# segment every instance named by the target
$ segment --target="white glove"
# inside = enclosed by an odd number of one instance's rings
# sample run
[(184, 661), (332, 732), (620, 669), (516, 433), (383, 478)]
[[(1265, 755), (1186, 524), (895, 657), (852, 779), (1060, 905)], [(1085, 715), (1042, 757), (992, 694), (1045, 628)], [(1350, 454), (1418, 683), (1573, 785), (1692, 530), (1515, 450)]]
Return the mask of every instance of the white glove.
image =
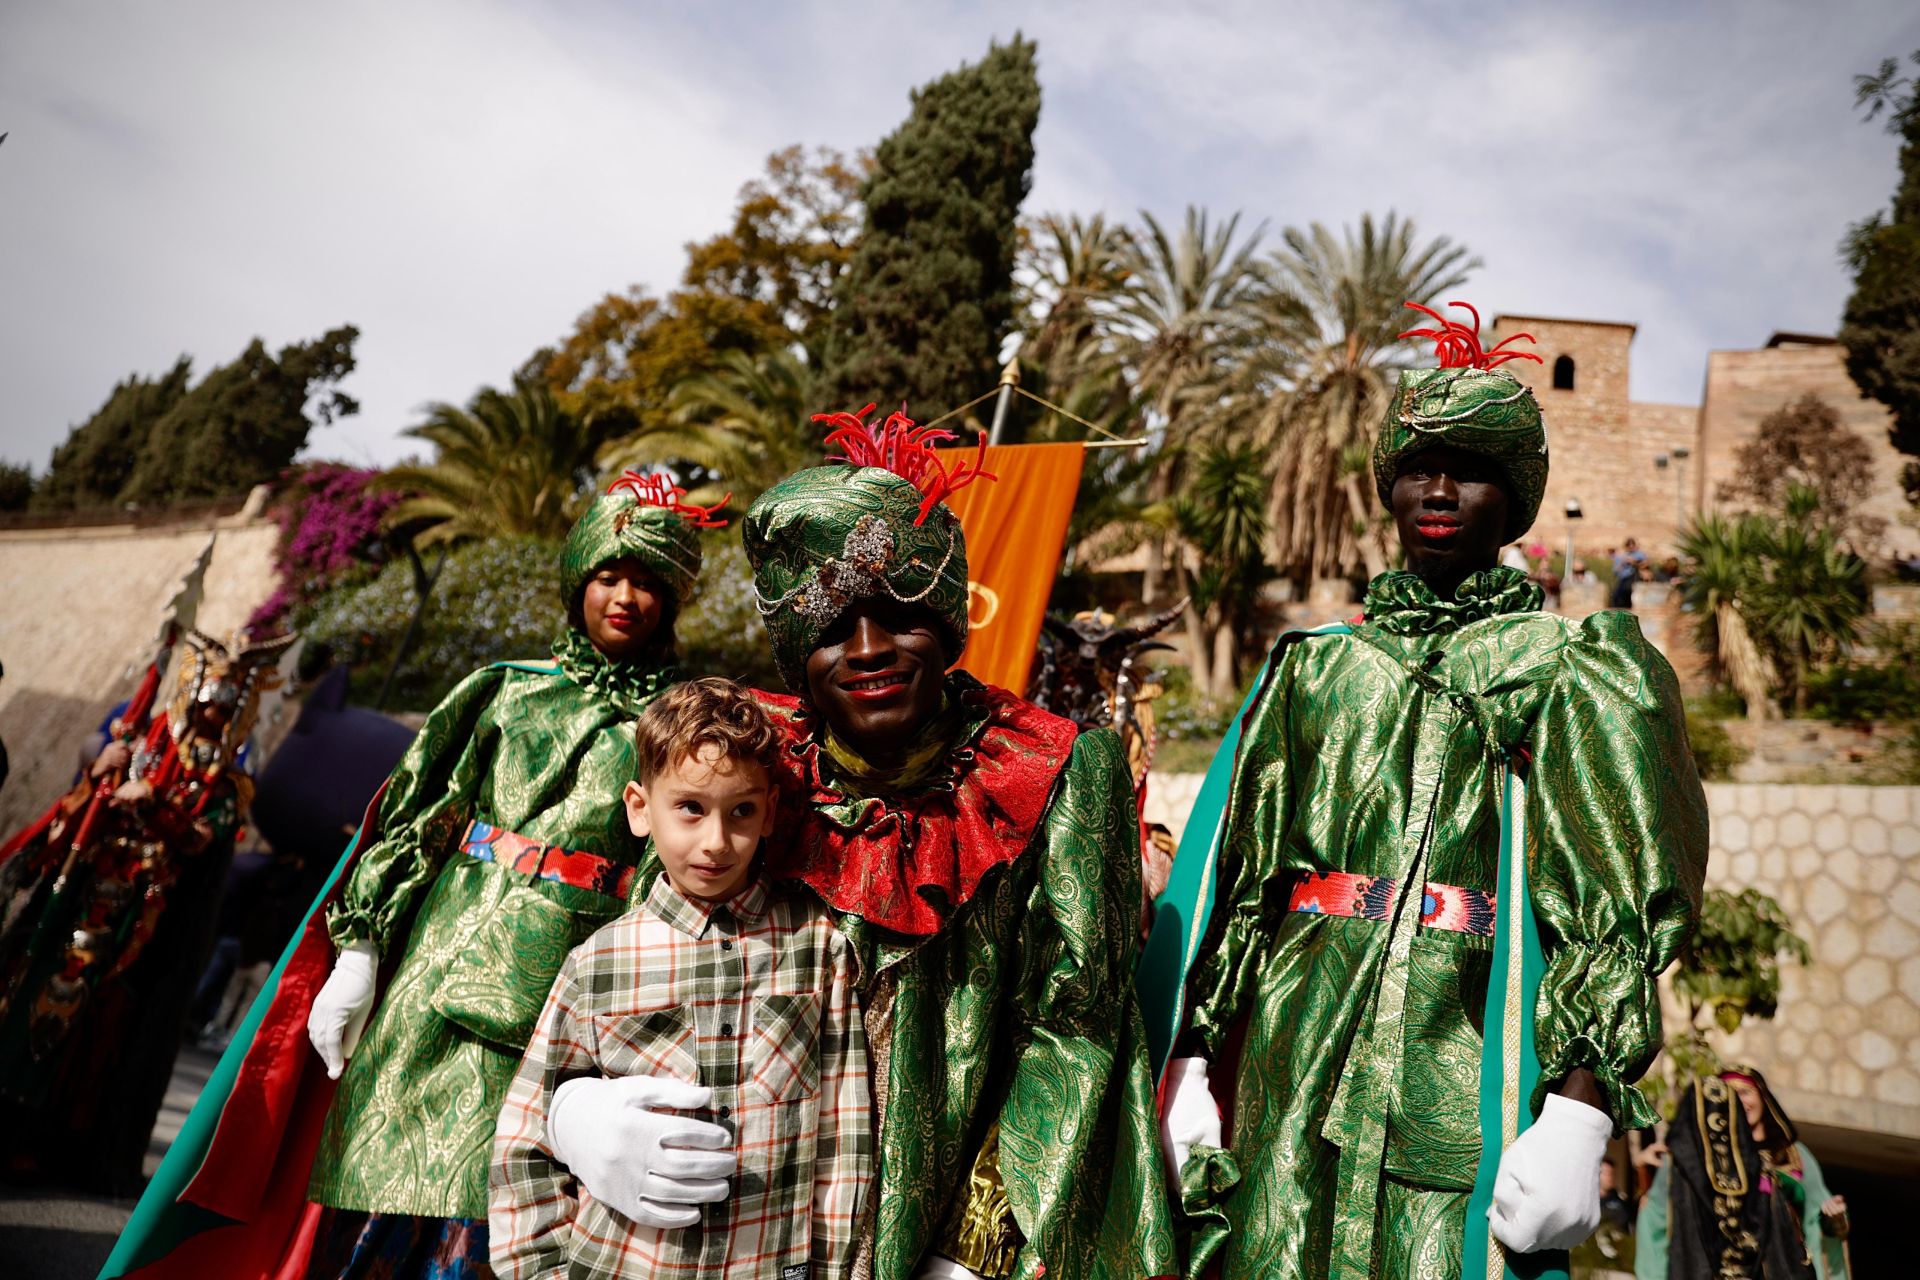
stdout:
[(984, 1280), (979, 1274), (956, 1262), (941, 1255), (930, 1253), (923, 1258), (919, 1269), (914, 1273), (914, 1280)]
[(1600, 1223), (1599, 1170), (1613, 1128), (1610, 1118), (1597, 1108), (1550, 1093), (1538, 1119), (1505, 1151), (1498, 1169), (1489, 1218), (1493, 1234), (1512, 1251), (1519, 1253), (1571, 1248), (1586, 1239)]
[(325, 1063), (329, 1079), (339, 1079), (347, 1059), (354, 1053), (375, 1000), (376, 975), (379, 962), (378, 953), (369, 942), (351, 943), (338, 957), (332, 971), (315, 998), (308, 1020), (309, 1039)]
[(1164, 1152), (1176, 1185), (1191, 1149), (1197, 1145), (1222, 1146), (1222, 1129), (1220, 1111), (1210, 1091), (1207, 1059), (1199, 1057), (1177, 1058), (1168, 1063), (1164, 1112), (1160, 1123)]
[(725, 1127), (674, 1113), (705, 1107), (711, 1102), (712, 1089), (672, 1078), (643, 1075), (610, 1079), (589, 1077), (566, 1081), (555, 1091), (547, 1120), (547, 1143), (591, 1196), (640, 1225), (664, 1229), (695, 1225), (701, 1217), (697, 1205), (727, 1200), (737, 1163), (733, 1136)]

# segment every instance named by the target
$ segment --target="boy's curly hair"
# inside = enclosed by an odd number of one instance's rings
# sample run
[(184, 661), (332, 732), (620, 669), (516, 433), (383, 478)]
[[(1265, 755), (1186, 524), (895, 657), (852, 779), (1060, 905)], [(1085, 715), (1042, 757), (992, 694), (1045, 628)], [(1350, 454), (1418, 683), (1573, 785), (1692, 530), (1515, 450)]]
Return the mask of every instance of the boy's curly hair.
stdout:
[(643, 786), (687, 758), (695, 758), (708, 746), (718, 747), (723, 758), (736, 762), (752, 761), (772, 776), (777, 764), (781, 737), (769, 712), (758, 703), (743, 684), (721, 677), (706, 677), (681, 683), (655, 699), (641, 714), (634, 729), (638, 779)]

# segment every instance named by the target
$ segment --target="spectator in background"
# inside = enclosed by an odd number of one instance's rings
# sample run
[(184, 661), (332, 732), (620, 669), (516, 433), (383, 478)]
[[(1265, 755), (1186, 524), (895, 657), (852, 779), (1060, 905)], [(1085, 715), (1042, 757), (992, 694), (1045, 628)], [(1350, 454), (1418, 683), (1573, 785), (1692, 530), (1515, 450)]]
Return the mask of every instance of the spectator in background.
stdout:
[(1647, 555), (1638, 549), (1637, 541), (1630, 537), (1625, 542), (1623, 550), (1612, 553), (1613, 588), (1610, 607), (1631, 610), (1633, 606), (1633, 588), (1647, 562)]
[(1636, 1280), (1715, 1280), (1726, 1275), (1756, 1280), (1845, 1280), (1849, 1273), (1844, 1244), (1849, 1228), (1844, 1198), (1829, 1194), (1818, 1162), (1802, 1142), (1757, 1069), (1741, 1066), (1699, 1081), (1684, 1094), (1666, 1140), (1670, 1156), (1660, 1168), (1640, 1208), (1635, 1265)]

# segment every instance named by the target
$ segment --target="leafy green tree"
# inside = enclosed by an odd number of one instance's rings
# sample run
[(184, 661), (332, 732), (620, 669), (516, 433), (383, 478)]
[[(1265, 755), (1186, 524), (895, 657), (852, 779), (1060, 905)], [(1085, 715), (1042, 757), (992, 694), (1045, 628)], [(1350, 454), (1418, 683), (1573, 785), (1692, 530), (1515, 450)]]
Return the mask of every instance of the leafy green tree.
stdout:
[(1008, 45), (995, 44), (978, 64), (963, 67), (913, 92), (909, 118), (877, 148), (874, 168), (863, 188), (865, 228), (851, 262), (838, 283), (822, 394), (830, 406), (856, 409), (869, 402), (907, 402), (918, 418), (929, 419), (963, 404), (994, 385), (1000, 340), (1013, 326), (1018, 209), (1029, 188), (1040, 96), (1034, 44), (1017, 36)]
[(860, 188), (872, 166), (871, 154), (847, 155), (832, 148), (792, 146), (768, 157), (765, 177), (745, 184), (740, 193), (733, 224), (727, 232), (691, 246), (683, 283), (687, 289), (759, 302), (787, 327), (813, 367), (820, 368), (836, 284), (852, 259), (862, 225)]
[(1666, 1110), (1678, 1100), (1689, 1080), (1716, 1072), (1723, 1067), (1710, 1033), (1715, 1029), (1730, 1035), (1748, 1018), (1770, 1019), (1777, 1013), (1783, 962), (1810, 963), (1811, 952), (1806, 940), (1793, 931), (1789, 917), (1775, 899), (1750, 887), (1737, 893), (1709, 888), (1703, 895), (1699, 924), (1682, 949), (1673, 970), (1673, 991), (1687, 1006), (1687, 1026), (1669, 1037), (1666, 1046), (1668, 1072), (1647, 1078), (1656, 1105)]
[(336, 387), (355, 367), (353, 346), (360, 332), (351, 325), (332, 329), (314, 341), (290, 344), (273, 355), (257, 338), (230, 364), (216, 368), (154, 421), (118, 499), (123, 502), (154, 503), (237, 494), (278, 475), (306, 443), (312, 428), (358, 412), (358, 403)]
[[(1856, 104), (1865, 108), (1868, 122), (1884, 115), (1886, 131), (1902, 139), (1898, 180), (1890, 209), (1873, 215), (1850, 229), (1843, 253), (1856, 278), (1838, 337), (1847, 350), (1847, 370), (1862, 392), (1886, 405), (1893, 413), (1891, 437), (1896, 448), (1909, 455), (1920, 455), (1920, 77), (1901, 74), (1900, 64), (1892, 58), (1883, 61), (1876, 74), (1855, 77)], [(1908, 464), (1905, 475), (1909, 499), (1920, 500), (1920, 464)], [(1920, 50), (1908, 60), (1920, 68)]]
[(191, 378), (191, 359), (182, 355), (168, 372), (152, 380), (133, 373), (115, 387), (105, 402), (87, 421), (73, 428), (66, 441), (54, 450), (50, 469), (36, 486), (29, 505), (35, 511), (56, 511), (112, 505), (119, 500), (154, 426), (187, 394)]
[(1771, 534), (1766, 519), (1753, 515), (1731, 518), (1714, 514), (1703, 516), (1680, 535), (1679, 552), (1692, 566), (1685, 580), (1685, 604), (1694, 617), (1694, 641), (1724, 683), (1744, 702), (1748, 717), (1766, 719), (1777, 713), (1771, 697), (1775, 679), (1773, 667), (1756, 643), (1742, 607), (1763, 548)]
[(31, 470), (27, 465), (0, 461), (0, 513), (20, 512), (26, 509), (33, 493), (34, 482)]
[(580, 417), (568, 411), (547, 387), (522, 380), (509, 392), (483, 387), (464, 408), (445, 403), (430, 405), (426, 421), (406, 429), (403, 434), (431, 443), (436, 449), (432, 462), (410, 462), (387, 470), (376, 483), (382, 488), (409, 494), (386, 517), (390, 527), (424, 520), (431, 523), (415, 540), (422, 545), (476, 538), (528, 537), (562, 539), (595, 486), (596, 470), (592, 434)]
[(1269, 554), (1280, 571), (1304, 588), (1314, 578), (1342, 578), (1363, 567), (1369, 578), (1384, 570), (1397, 553), (1372, 485), (1369, 463), (1371, 442), (1395, 388), (1398, 372), (1411, 361), (1415, 348), (1397, 337), (1419, 320), (1403, 303), (1444, 299), (1482, 262), (1444, 236), (1421, 242), (1413, 221), (1390, 212), (1378, 223), (1368, 214), (1338, 236), (1321, 224), (1286, 231), (1272, 262), (1280, 287), (1262, 310), (1264, 356), (1250, 367), (1257, 380), (1272, 388), (1259, 419), (1257, 437), (1272, 450)]

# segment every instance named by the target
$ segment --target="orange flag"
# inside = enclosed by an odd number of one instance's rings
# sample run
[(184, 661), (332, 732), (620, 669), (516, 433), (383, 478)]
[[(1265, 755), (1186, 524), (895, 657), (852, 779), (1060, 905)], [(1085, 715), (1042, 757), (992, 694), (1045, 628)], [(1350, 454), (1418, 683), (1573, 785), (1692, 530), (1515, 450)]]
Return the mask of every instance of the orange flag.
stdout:
[[(1048, 600), (1058, 573), (1065, 536), (1081, 476), (1085, 445), (1078, 443), (996, 446), (985, 449), (984, 469), (998, 479), (966, 486), (944, 500), (960, 519), (968, 542), (970, 635), (960, 667), (982, 681), (1024, 695)], [(975, 450), (942, 450), (972, 462)]]

